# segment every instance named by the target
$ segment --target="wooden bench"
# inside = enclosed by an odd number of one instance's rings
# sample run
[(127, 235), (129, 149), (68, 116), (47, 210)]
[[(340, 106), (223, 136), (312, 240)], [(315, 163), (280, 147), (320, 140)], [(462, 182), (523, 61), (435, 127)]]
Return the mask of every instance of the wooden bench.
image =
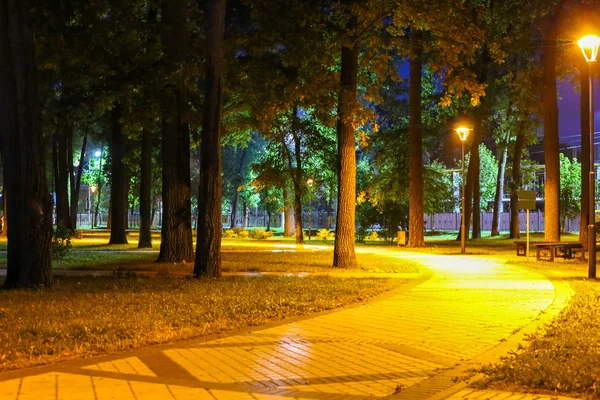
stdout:
[[(519, 240), (514, 242), (516, 246), (516, 255), (525, 257), (526, 255), (527, 240)], [(530, 249), (533, 245), (538, 244), (549, 243), (551, 242), (535, 241), (530, 241), (529, 243), (530, 245)]]
[(546, 242), (544, 243), (536, 243), (536, 257), (537, 261), (548, 261), (553, 262), (555, 257), (561, 257), (564, 259), (573, 259), (573, 250), (579, 249), (583, 249), (583, 244), (576, 242), (560, 242), (550, 243)]

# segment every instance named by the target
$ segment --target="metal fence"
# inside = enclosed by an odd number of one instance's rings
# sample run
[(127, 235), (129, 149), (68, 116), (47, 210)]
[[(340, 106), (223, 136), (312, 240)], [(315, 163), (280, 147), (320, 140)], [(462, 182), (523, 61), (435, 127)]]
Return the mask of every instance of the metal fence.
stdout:
[[(424, 216), (426, 230), (451, 231), (458, 231), (461, 223), (461, 213), (437, 213), (439, 214), (427, 215)], [(544, 214), (540, 211), (535, 211), (530, 213), (530, 230), (535, 231), (544, 231)], [(493, 217), (493, 213), (481, 213), (481, 229), (484, 231), (491, 231)], [(500, 213), (499, 218), (499, 231), (510, 231), (510, 213)], [(566, 232), (579, 232), (579, 217), (571, 219), (567, 219), (566, 224)], [(519, 222), (521, 231), (526, 231), (526, 213), (522, 211), (519, 215)]]

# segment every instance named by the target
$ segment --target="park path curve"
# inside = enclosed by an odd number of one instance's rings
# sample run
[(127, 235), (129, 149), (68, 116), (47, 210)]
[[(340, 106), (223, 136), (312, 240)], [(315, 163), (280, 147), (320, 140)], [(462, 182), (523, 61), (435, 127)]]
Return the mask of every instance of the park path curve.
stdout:
[[(392, 396), (400, 399), (455, 398), (461, 393), (451, 372), (469, 365), (472, 360), (480, 359), (503, 344), (523, 327), (537, 325), (539, 315), (546, 315), (555, 301), (555, 288), (549, 280), (537, 272), (475, 256), (443, 255), (368, 248), (356, 250), (415, 260), (426, 268), (422, 282), (365, 305), (208, 341), (200, 340), (142, 349), (129, 353), (61, 364), (43, 369), (33, 369), (0, 374), (0, 400), (89, 399), (272, 399), (276, 398), (360, 400)], [(471, 391), (463, 391), (465, 398), (474, 398)]]

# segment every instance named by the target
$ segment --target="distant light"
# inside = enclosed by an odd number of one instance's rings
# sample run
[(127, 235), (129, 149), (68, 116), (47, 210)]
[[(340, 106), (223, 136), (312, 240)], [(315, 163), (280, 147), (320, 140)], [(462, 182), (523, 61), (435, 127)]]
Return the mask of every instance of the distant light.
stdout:
[(95, 153), (95, 157), (97, 157), (97, 158), (101, 156), (102, 152), (101, 154), (101, 151), (97, 150)]
[(600, 37), (593, 35), (587, 35), (582, 38), (577, 42), (579, 47), (580, 47), (587, 62), (595, 62), (597, 57), (600, 44)]
[(95, 192), (97, 189), (97, 187), (93, 185), (91, 187), (90, 185), (90, 190), (92, 193), (96, 193)]
[(80, 163), (79, 160), (75, 160), (74, 162), (74, 166), (77, 167), (78, 167)]
[(309, 187), (313, 187), (312, 186), (314, 183), (314, 179), (312, 178), (308, 178), (307, 180), (307, 184)]
[(468, 137), (471, 130), (472, 129), (462, 126), (455, 129), (460, 138), (460, 140), (464, 142)]

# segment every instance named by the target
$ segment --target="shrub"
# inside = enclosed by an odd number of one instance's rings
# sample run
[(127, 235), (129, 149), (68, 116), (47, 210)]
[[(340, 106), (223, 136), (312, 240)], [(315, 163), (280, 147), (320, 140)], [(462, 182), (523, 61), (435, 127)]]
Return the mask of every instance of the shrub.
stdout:
[(58, 224), (54, 232), (52, 243), (52, 259), (61, 259), (67, 256), (72, 246), (71, 240), (73, 233), (70, 229), (65, 228), (62, 224)]
[(266, 231), (263, 229), (256, 229), (249, 231), (249, 237), (253, 238), (254, 239), (266, 239), (273, 236), (273, 231)]
[(376, 231), (372, 231), (368, 237), (367, 236), (366, 240), (371, 241), (375, 241), (379, 240), (379, 237), (377, 232)]
[(323, 240), (334, 240), (335, 238), (335, 233), (330, 231), (327, 229), (322, 229), (318, 231), (316, 235), (318, 239)]
[(237, 235), (234, 230), (230, 229), (226, 230), (225, 230), (223, 234), (223, 238), (236, 238), (237, 236)]
[(240, 230), (237, 234), (239, 238), (248, 238), (249, 234), (249, 232), (245, 230), (241, 229), (243, 230)]

